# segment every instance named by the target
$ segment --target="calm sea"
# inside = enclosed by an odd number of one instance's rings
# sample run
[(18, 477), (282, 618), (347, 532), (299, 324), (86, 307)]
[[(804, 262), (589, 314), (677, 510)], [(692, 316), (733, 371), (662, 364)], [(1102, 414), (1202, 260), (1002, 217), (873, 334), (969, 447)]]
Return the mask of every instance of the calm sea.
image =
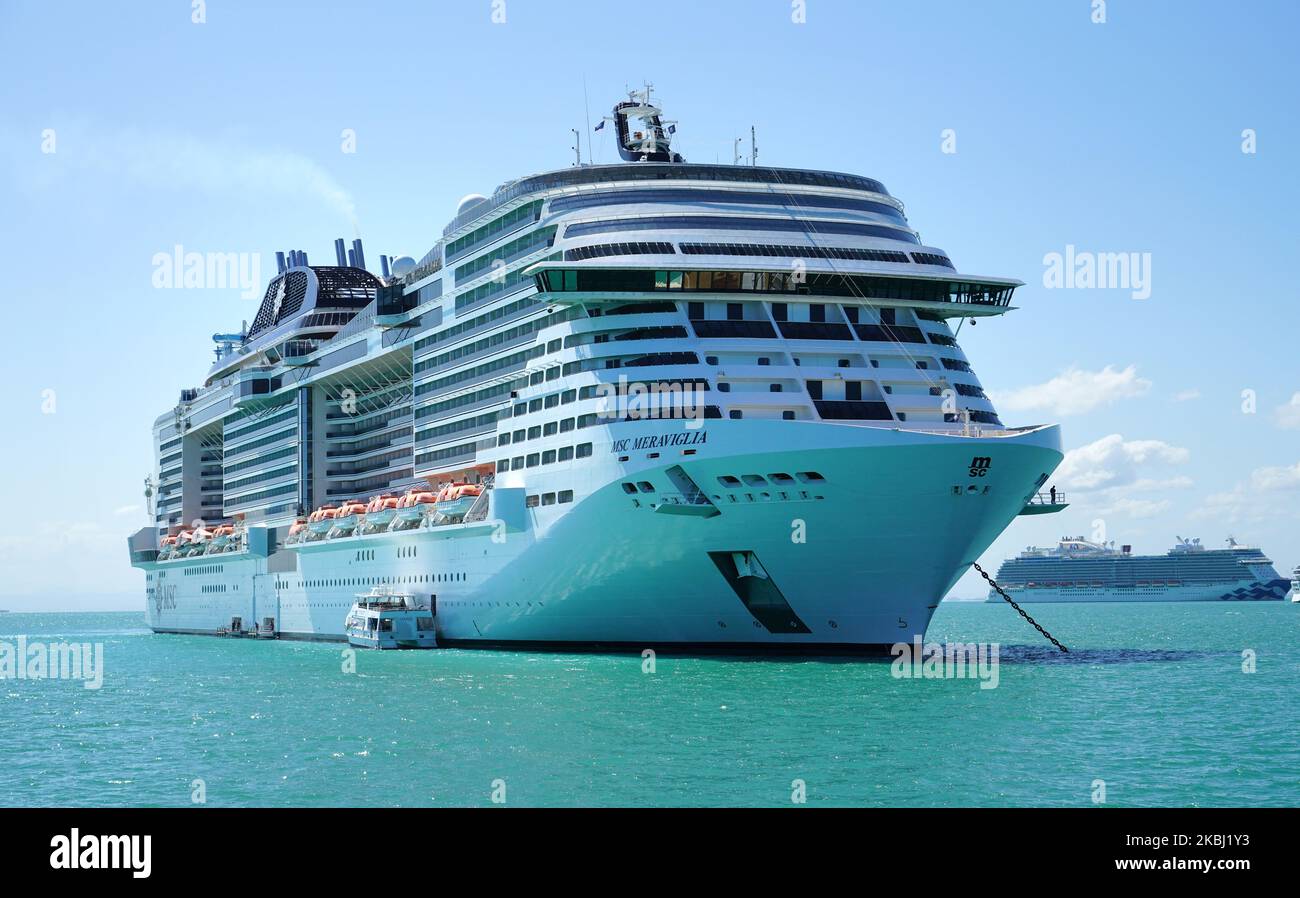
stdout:
[[(800, 780), (809, 805), (1092, 805), (1103, 787), (1106, 805), (1300, 805), (1300, 607), (1288, 603), (1029, 606), (1034, 614), (1073, 651), (1060, 656), (1006, 606), (944, 603), (931, 628), (930, 639), (1001, 643), (998, 686), (981, 690), (978, 680), (896, 679), (888, 661), (658, 658), (655, 673), (644, 673), (640, 656), (513, 653), (491, 651), (357, 652), (355, 673), (343, 672), (343, 646), (152, 635), (140, 614), (0, 614), (0, 638), (102, 642), (106, 672), (99, 691), (69, 681), (0, 680), (0, 805), (188, 805), (200, 791), (208, 805), (474, 806), (491, 804), (494, 790), (511, 805), (789, 805)], [(1242, 672), (1246, 650), (1253, 653), (1255, 673)]]

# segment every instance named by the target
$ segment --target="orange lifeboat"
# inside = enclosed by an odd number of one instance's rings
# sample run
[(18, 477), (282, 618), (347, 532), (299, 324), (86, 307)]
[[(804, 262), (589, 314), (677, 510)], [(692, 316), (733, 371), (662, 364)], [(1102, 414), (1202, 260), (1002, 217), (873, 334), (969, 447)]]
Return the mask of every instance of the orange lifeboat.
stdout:
[(220, 525), (212, 530), (211, 535), (212, 542), (219, 547), (224, 547), (229, 543), (234, 533), (234, 527), (231, 525)]
[(308, 517), (308, 529), (313, 533), (323, 534), (329, 530), (338, 514), (338, 508), (332, 505), (324, 505), (311, 513)]
[(400, 519), (408, 521), (420, 519), (437, 502), (438, 494), (432, 489), (421, 487), (412, 487), (401, 499), (398, 506), (397, 515)]
[(400, 503), (400, 499), (392, 494), (382, 494), (372, 498), (365, 508), (365, 522), (369, 529), (386, 527), (391, 521)]
[(367, 504), (354, 500), (345, 500), (338, 509), (333, 522), (334, 529), (340, 532), (352, 532), (364, 518), (367, 508)]
[(482, 492), (482, 488), (479, 484), (457, 483), (452, 483), (444, 486), (437, 496), (438, 509), (442, 514), (450, 516), (462, 515), (468, 511)]
[(300, 541), (307, 530), (307, 518), (297, 518), (290, 528), (286, 540), (287, 544), (295, 543)]

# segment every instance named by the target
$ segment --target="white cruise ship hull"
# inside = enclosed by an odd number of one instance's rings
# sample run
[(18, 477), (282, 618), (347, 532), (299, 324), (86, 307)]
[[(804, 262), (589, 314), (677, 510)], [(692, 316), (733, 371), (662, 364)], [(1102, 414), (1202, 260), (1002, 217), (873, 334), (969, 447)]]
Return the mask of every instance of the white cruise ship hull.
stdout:
[[(572, 472), (585, 486), (560, 471), (546, 476), (577, 487), (573, 503), (527, 507), (524, 496), (549, 487), (502, 477), (492, 491), (485, 520), (330, 539), (285, 548), (268, 558), (249, 554), (149, 564), (148, 624), (158, 632), (215, 633), (239, 616), (246, 626), (272, 618), (281, 637), (343, 641), (345, 619), (357, 593), (382, 583), (434, 598), (439, 645), (470, 646), (645, 648), (676, 645), (698, 650), (879, 650), (923, 633), (940, 599), (1024, 506), (1026, 498), (1060, 462), (1059, 430), (1049, 427), (980, 438), (838, 424), (715, 420), (704, 422), (689, 457), (680, 448), (620, 455), (642, 437), (692, 432), (685, 421), (648, 421), (616, 425), (617, 443), (597, 443), (596, 457)], [(719, 477), (816, 472), (822, 479), (726, 488)], [(709, 497), (704, 504), (686, 503), (668, 492), (677, 466)], [(627, 493), (624, 482), (653, 484), (654, 492)], [(991, 460), (974, 472), (972, 458)]]
[[(1240, 580), (1209, 583), (1162, 587), (1110, 587), (1051, 589), (1007, 589), (1008, 593), (1018, 603), (1129, 602), (1197, 602), (1220, 601), (1278, 601), (1285, 597), (1289, 584), (1286, 580), (1268, 581)], [(1002, 602), (1001, 597), (995, 595), (988, 597), (987, 602)]]

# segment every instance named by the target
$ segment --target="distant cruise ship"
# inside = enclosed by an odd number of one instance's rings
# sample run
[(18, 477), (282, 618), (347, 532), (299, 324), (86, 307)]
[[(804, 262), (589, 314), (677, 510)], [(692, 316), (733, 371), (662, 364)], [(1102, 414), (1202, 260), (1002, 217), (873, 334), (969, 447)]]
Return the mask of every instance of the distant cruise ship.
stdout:
[[(1286, 596), (1291, 582), (1280, 576), (1260, 549), (1238, 545), (1232, 538), (1224, 549), (1206, 549), (1198, 539), (1181, 539), (1166, 555), (1132, 555), (1130, 545), (1116, 550), (1113, 543), (1101, 544), (1078, 538), (1063, 538), (1055, 548), (1030, 548), (1003, 563), (995, 579), (1018, 602), (1193, 601), (1257, 601), (1280, 600)], [(987, 602), (1003, 601), (994, 591), (990, 591)]]
[(361, 242), (336, 241), (336, 265), (312, 265), (302, 250), (284, 254), (250, 327), (215, 338), (218, 358), (202, 383), (154, 422), (153, 521), (130, 539), (132, 562), (145, 573), (149, 624), (155, 631), (341, 640), (355, 595), (382, 586), (432, 609), (441, 646), (687, 646), (694, 649), (879, 649), (923, 633), (942, 596), (1016, 516), (1055, 507), (1033, 497), (1062, 459), (1057, 426), (1004, 427), (955, 338), (962, 322), (1006, 313), (1019, 280), (960, 274), (943, 250), (925, 244), (881, 182), (852, 174), (748, 165), (689, 164), (669, 146), (673, 130), (646, 89), (615, 106), (609, 121), (623, 163), (571, 167), (507, 182), (489, 197), (469, 196), (423, 259), (381, 257), (381, 274), (368, 271)]

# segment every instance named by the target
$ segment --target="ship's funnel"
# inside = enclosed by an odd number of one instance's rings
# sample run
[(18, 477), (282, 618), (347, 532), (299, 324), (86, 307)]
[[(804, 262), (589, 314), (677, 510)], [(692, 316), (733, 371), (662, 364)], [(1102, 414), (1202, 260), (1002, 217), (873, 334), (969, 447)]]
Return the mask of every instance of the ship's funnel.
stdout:
[(382, 276), (386, 279), (390, 277), (389, 256), (381, 254), (380, 259)]
[(347, 249), (347, 264), (352, 267), (357, 267), (356, 257), (354, 249)]
[(345, 267), (348, 263), (345, 248), (345, 242), (343, 238), (336, 238), (335, 244), (337, 264), (341, 267)]
[(286, 268), (286, 262), (285, 253), (282, 251), (275, 252), (277, 268), (277, 273), (283, 273)]
[(361, 239), (358, 238), (353, 240), (353, 248), (355, 255), (355, 266), (359, 268), (365, 268), (365, 263)]

